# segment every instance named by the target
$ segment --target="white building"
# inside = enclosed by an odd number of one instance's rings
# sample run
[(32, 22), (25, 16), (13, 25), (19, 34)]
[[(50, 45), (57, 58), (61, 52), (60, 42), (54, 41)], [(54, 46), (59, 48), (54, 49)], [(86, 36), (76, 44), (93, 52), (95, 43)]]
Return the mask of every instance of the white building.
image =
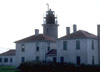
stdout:
[(1, 54), (0, 55), (0, 65), (5, 66), (5, 65), (8, 66), (15, 66), (16, 62), (15, 61), (15, 52), (16, 54), (15, 50), (10, 50)]
[(73, 33), (70, 33), (70, 27), (67, 27), (67, 32), (66, 30), (67, 35), (62, 37), (58, 39), (58, 26), (59, 26), (57, 22), (57, 17), (55, 17), (54, 11), (52, 11), (51, 9), (46, 12), (46, 17), (44, 17), (44, 24), (42, 24), (43, 28), (43, 34), (39, 34), (39, 30), (37, 28), (35, 31), (35, 35), (33, 35), (29, 37), (25, 38), (15, 42), (16, 44), (16, 51), (13, 51), (14, 55), (9, 55), (10, 52), (12, 52), (12, 51), (9, 51), (2, 54), (0, 54), (0, 65), (6, 65), (19, 66), (22, 62), (31, 61), (45, 61), (62, 62), (62, 63), (64, 62), (78, 64), (99, 64), (100, 62), (100, 25), (98, 25), (98, 36), (92, 34), (82, 30), (77, 31), (77, 26), (75, 25), (73, 25)]
[(34, 35), (29, 37), (15, 42), (16, 44), (16, 65), (18, 66), (20, 63), (28, 61), (46, 61), (46, 54), (51, 50), (56, 48), (56, 44), (55, 39), (42, 34), (36, 34), (38, 35)]
[(98, 45), (97, 36), (94, 35), (85, 31), (81, 30), (77, 31), (75, 31), (75, 32), (62, 37), (57, 40), (57, 61), (60, 62), (64, 62), (78, 64), (98, 64)]

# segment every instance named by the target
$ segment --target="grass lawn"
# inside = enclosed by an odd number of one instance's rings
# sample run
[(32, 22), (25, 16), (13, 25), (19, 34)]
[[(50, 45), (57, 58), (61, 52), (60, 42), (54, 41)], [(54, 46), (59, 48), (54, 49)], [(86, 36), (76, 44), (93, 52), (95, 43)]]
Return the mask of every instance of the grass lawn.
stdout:
[(15, 70), (15, 67), (7, 66), (0, 66), (0, 72), (18, 72), (18, 70)]

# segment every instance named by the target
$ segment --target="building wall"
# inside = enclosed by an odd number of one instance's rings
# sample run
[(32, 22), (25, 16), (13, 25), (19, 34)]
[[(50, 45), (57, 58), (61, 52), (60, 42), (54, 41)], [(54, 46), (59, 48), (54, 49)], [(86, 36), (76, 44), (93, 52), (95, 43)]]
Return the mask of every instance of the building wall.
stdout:
[[(73, 39), (71, 40), (58, 40), (57, 43), (58, 47), (57, 48), (57, 59), (59, 63), (60, 61), (60, 57), (64, 57), (64, 62), (71, 63), (77, 64), (76, 63), (76, 57), (79, 56), (80, 56), (81, 60), (81, 64), (87, 64), (87, 39)], [(80, 40), (80, 49), (78, 50), (76, 50), (76, 40)], [(67, 50), (63, 50), (63, 41), (67, 41)]]
[[(69, 63), (73, 63), (76, 64), (76, 57), (79, 56), (80, 56), (81, 60), (81, 64), (92, 64), (93, 57), (94, 55), (94, 64), (98, 64), (98, 43), (96, 39), (76, 39), (72, 40), (58, 40), (57, 43), (58, 47), (57, 48), (57, 59), (59, 63), (60, 61), (60, 57), (64, 57), (64, 61)], [(67, 50), (63, 50), (63, 41), (67, 41), (68, 44), (67, 47), (68, 45)], [(76, 40), (80, 40), (80, 50), (76, 50)], [(94, 41), (94, 49), (92, 49), (92, 41)]]
[[(32, 43), (22, 43), (16, 44), (16, 59), (17, 57), (16, 61), (17, 59), (16, 66), (20, 66), (19, 65), (21, 62), (21, 58), (24, 57), (25, 57), (25, 61), (35, 61), (37, 56), (38, 56), (40, 61), (45, 61), (46, 59), (46, 53), (48, 52), (47, 47), (48, 47), (48, 43), (50, 43), (50, 49), (57, 47), (56, 46), (56, 44), (55, 43), (45, 42), (36, 42)], [(21, 49), (21, 45), (24, 44), (25, 46), (25, 52), (22, 52)], [(39, 50), (37, 53), (36, 48), (36, 43), (39, 43)]]
[[(0, 62), (0, 65), (3, 66), (15, 66), (16, 61), (15, 56), (0, 56), (1, 59), (2, 57), (2, 62)], [(9, 60), (6, 62), (4, 62), (5, 57), (6, 58)], [(12, 62), (10, 62), (10, 58), (12, 58)]]
[(58, 57), (56, 56), (48, 56), (46, 59), (46, 61), (50, 62), (48, 61), (52, 62), (53, 61), (53, 57)]
[(43, 34), (54, 38), (57, 39), (58, 37), (58, 24), (43, 24)]
[[(92, 64), (92, 60), (93, 58), (92, 57), (94, 56), (94, 64), (98, 64), (98, 44), (97, 40), (93, 39), (88, 39), (87, 42), (87, 54), (88, 60), (87, 58), (88, 64)], [(92, 49), (92, 41), (94, 41), (94, 49)]]
[[(60, 62), (60, 57), (64, 57), (64, 62), (71, 63), (77, 64), (76, 63), (76, 57), (79, 56), (80, 56), (81, 60), (81, 64), (92, 64), (93, 58), (94, 55), (94, 64), (98, 64), (98, 43), (96, 39), (74, 39), (70, 40), (58, 40), (57, 42), (57, 46), (56, 43), (46, 42), (41, 42), (25, 43), (16, 43), (16, 56), (0, 56), (1, 59), (2, 57), (2, 62), (0, 62), (0, 65), (4, 65), (15, 66), (19, 66), (20, 64), (21, 62), (22, 64), (21, 59), (23, 57), (25, 57), (25, 61), (35, 61), (37, 56), (39, 56), (39, 60), (42, 61), (46, 61), (44, 60), (49, 61), (53, 61), (53, 57), (56, 57), (56, 56), (50, 56), (46, 57), (46, 53), (48, 52), (48, 43), (50, 43), (50, 49), (56, 49), (57, 47), (57, 58), (57, 62)], [(76, 40), (79, 40), (80, 42), (80, 49), (78, 50), (76, 50)], [(67, 50), (63, 50), (63, 41), (67, 41)], [(36, 52), (36, 43), (39, 43), (39, 52)], [(22, 49), (21, 45), (24, 44), (25, 46), (25, 52), (22, 52), (21, 48)], [(6, 63), (4, 62), (4, 58), (8, 58), (8, 62)], [(92, 49), (92, 41), (94, 41), (94, 49)], [(10, 58), (13, 58), (13, 62), (10, 62)]]

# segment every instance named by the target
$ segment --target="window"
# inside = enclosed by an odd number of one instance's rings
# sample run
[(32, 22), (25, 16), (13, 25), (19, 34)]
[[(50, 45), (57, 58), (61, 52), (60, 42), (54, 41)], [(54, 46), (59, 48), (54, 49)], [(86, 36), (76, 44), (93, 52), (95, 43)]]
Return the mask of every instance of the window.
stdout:
[(25, 62), (25, 57), (22, 57), (21, 60), (23, 62)]
[(63, 50), (67, 50), (67, 41), (63, 41)]
[(78, 40), (76, 40), (76, 50), (79, 50), (80, 48), (80, 41)]
[(50, 43), (48, 43), (48, 48), (47, 46), (49, 52), (50, 48)]
[(60, 62), (63, 63), (64, 63), (64, 57), (60, 57)]
[(92, 63), (94, 66), (94, 56), (92, 56)]
[(25, 50), (25, 45), (23, 43), (21, 47), (22, 48), (22, 52), (26, 51)]
[(36, 56), (36, 61), (39, 61), (39, 56)]
[(80, 63), (80, 56), (78, 56), (76, 57), (77, 65), (81, 64)]
[(94, 41), (92, 39), (92, 51), (94, 48)]
[(53, 62), (56, 62), (56, 57), (53, 57)]
[(2, 58), (0, 58), (0, 62), (2, 62)]
[(14, 59), (10, 58), (10, 62), (14, 61), (12, 60)]
[(49, 29), (47, 27), (47, 32), (49, 32)]
[(39, 51), (39, 43), (36, 43), (36, 51)]
[(8, 63), (6, 62), (8, 62), (8, 58), (4, 58), (4, 62)]

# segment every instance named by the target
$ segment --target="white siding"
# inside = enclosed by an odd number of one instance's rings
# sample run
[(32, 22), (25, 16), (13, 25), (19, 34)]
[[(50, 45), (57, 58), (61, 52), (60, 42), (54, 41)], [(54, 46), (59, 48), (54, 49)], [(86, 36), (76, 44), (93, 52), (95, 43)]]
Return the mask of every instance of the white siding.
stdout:
[[(73, 63), (76, 64), (76, 57), (79, 56), (80, 56), (81, 60), (81, 64), (92, 64), (92, 56), (94, 56), (94, 64), (98, 64), (98, 44), (97, 40), (93, 39), (71, 39), (73, 40), (58, 40), (57, 43), (57, 47), (58, 45), (57, 50), (57, 61), (60, 62), (60, 57), (63, 56), (64, 57), (64, 61), (69, 63)], [(76, 50), (76, 40), (80, 40), (80, 50)], [(68, 46), (67, 49), (68, 50), (63, 50), (63, 41), (67, 41), (68, 44), (66, 45)], [(92, 51), (92, 40), (94, 41), (94, 48)]]
[[(88, 59), (87, 57), (88, 64), (92, 64), (92, 56), (94, 56), (94, 64), (98, 64), (98, 44), (97, 40), (93, 39), (88, 39), (87, 42), (87, 53)], [(92, 49), (92, 41), (94, 41), (94, 49)]]
[[(46, 60), (46, 53), (48, 52), (47, 47), (48, 47), (48, 43), (50, 43), (50, 49), (52, 49), (56, 47), (55, 43), (45, 42), (35, 42), (33, 43), (22, 43), (16, 44), (16, 61), (17, 59), (16, 66), (18, 66), (21, 62), (21, 57), (25, 57), (25, 61), (35, 61), (36, 60), (36, 56), (39, 56), (40, 61), (42, 61)], [(22, 52), (21, 49), (21, 45), (24, 44), (25, 46), (25, 52)], [(36, 51), (36, 43), (39, 43), (39, 52)]]
[[(2, 57), (2, 62), (0, 62), (0, 65), (5, 66), (15, 66), (16, 60), (15, 61), (15, 56), (0, 56), (1, 59)], [(8, 62), (4, 62), (5, 57), (6, 58), (8, 59)], [(10, 58), (12, 58), (12, 62), (10, 62)]]
[(53, 57), (57, 57), (55, 56), (48, 56), (46, 60), (46, 61), (50, 62), (48, 61), (53, 61)]
[[(2, 57), (2, 63), (1, 61), (0, 65), (6, 65), (15, 66), (19, 66), (21, 62), (21, 58), (24, 57), (25, 57), (25, 61), (35, 61), (37, 56), (38, 56), (40, 61), (46, 61), (44, 60), (49, 61), (53, 61), (53, 57), (56, 57), (56, 56), (46, 56), (46, 55), (48, 52), (48, 43), (50, 43), (50, 50), (52, 49), (56, 49), (57, 47), (57, 58), (57, 62), (60, 62), (60, 57), (64, 57), (64, 62), (71, 63), (77, 64), (76, 63), (76, 57), (79, 56), (80, 56), (81, 62), (81, 64), (92, 64), (92, 58), (94, 55), (94, 64), (98, 64), (98, 43), (96, 39), (72, 39), (70, 40), (58, 40), (57, 43), (45, 42), (41, 42), (25, 43), (16, 43), (16, 56), (0, 56), (1, 59)], [(79, 40), (80, 42), (80, 48), (78, 51), (76, 48), (76, 40)], [(67, 41), (67, 50), (63, 50), (63, 41)], [(26, 45), (25, 46), (25, 52), (22, 52), (21, 47), (22, 44)], [(36, 48), (36, 43), (39, 43), (39, 50), (37, 53)], [(8, 58), (8, 62), (6, 63), (4, 62), (4, 58)], [(94, 41), (94, 49), (92, 49), (92, 41)], [(10, 58), (13, 58), (13, 62), (10, 62)]]
[[(87, 64), (87, 50), (86, 52), (87, 48), (87, 39), (75, 39), (73, 40), (58, 40), (57, 43), (58, 47), (57, 48), (57, 59), (59, 63), (60, 61), (60, 57), (64, 57), (64, 61), (69, 63), (73, 63), (76, 64), (76, 57), (79, 56), (81, 57), (81, 64)], [(76, 50), (76, 40), (79, 40), (80, 42), (80, 50)], [(67, 50), (63, 50), (63, 41), (67, 41), (68, 45), (67, 43)]]

